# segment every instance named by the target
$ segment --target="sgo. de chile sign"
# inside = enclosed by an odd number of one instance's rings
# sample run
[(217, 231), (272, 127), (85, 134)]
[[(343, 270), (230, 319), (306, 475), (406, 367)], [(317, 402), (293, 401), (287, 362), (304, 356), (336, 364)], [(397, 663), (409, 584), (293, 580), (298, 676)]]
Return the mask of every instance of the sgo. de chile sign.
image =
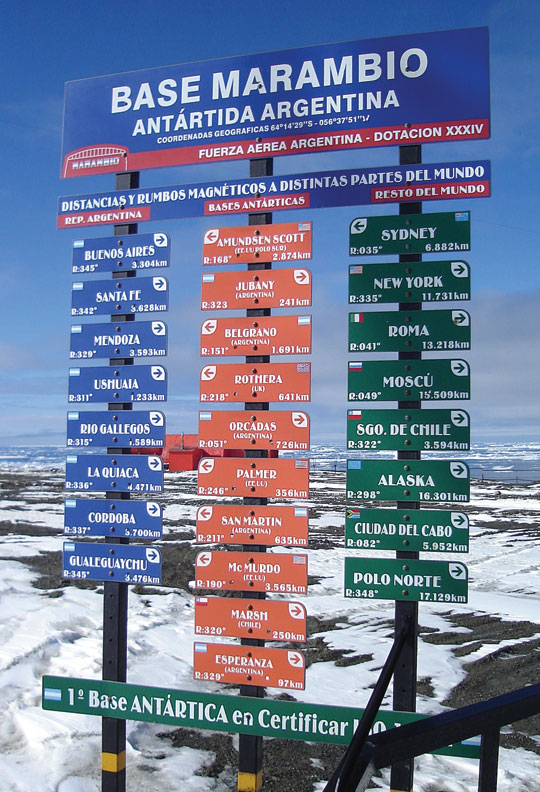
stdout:
[(338, 43), (163, 67), (66, 82), (61, 176), (65, 178), (193, 163), (399, 144), (480, 139), (490, 136), (489, 115), (488, 27), (481, 27)]

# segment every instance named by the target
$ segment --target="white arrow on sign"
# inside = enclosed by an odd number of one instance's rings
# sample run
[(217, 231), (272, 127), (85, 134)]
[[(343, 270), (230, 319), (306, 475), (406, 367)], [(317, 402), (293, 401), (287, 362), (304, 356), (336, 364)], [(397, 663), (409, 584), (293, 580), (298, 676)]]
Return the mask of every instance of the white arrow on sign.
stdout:
[(151, 424), (154, 426), (164, 426), (164, 413), (156, 411), (151, 411), (149, 415)]
[(452, 563), (454, 564), (449, 564), (449, 573), (452, 578), (458, 580), (467, 580), (467, 569), (465, 565), (457, 563)]
[(154, 244), (158, 247), (166, 247), (168, 243), (168, 238), (166, 234), (164, 233), (155, 233), (154, 236)]
[(470, 318), (469, 314), (465, 311), (453, 310), (451, 316), (454, 323), (464, 327), (468, 327), (470, 323)]
[(166, 373), (164, 368), (160, 366), (151, 366), (151, 375), (153, 379), (157, 381), (161, 381), (165, 380)]
[(451, 362), (451, 369), (452, 373), (456, 376), (467, 376), (469, 373), (469, 366), (467, 362), (463, 360), (457, 359), (453, 359)]
[(201, 371), (201, 380), (209, 381), (214, 379), (216, 374), (216, 365), (209, 365), (204, 367)]
[(462, 410), (451, 410), (451, 420), (454, 425), (460, 427), (469, 427), (469, 417), (467, 412)]
[(151, 516), (155, 516), (160, 514), (160, 505), (154, 502), (147, 502), (146, 507), (147, 513)]
[(356, 234), (361, 234), (366, 230), (367, 226), (367, 218), (357, 218), (353, 220), (350, 227), (351, 233)]
[(162, 463), (160, 458), (158, 457), (148, 457), (148, 465), (150, 469), (154, 471), (158, 471), (162, 469)]
[(146, 558), (149, 563), (160, 563), (161, 559), (160, 551), (155, 548), (146, 548)]
[(152, 331), (155, 335), (160, 336), (164, 336), (166, 333), (166, 326), (164, 322), (152, 322)]
[(452, 274), (456, 277), (461, 278), (467, 277), (469, 272), (469, 268), (467, 263), (462, 261), (458, 261), (456, 262), (451, 262), (451, 270)]
[(165, 278), (161, 277), (154, 277), (153, 280), (153, 286), (156, 291), (166, 291), (167, 287), (167, 282)]
[(450, 462), (450, 471), (452, 476), (456, 478), (468, 478), (468, 467), (465, 463), (459, 462)]

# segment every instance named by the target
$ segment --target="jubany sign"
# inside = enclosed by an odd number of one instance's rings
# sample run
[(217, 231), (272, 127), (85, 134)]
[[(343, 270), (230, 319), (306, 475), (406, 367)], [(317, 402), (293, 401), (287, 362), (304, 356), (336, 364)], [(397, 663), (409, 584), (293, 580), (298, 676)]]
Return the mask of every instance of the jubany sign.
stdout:
[(163, 67), (73, 81), (66, 83), (62, 156), (62, 177), (70, 177), (214, 161), (412, 143), (489, 138), (488, 28), (481, 27), (348, 42)]

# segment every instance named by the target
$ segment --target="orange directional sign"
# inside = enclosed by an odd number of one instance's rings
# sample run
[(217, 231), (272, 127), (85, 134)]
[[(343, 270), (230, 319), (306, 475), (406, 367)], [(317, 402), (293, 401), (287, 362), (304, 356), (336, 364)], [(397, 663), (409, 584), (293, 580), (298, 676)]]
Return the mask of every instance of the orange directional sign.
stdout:
[(255, 553), (223, 551), (214, 552), (204, 551), (197, 554), (195, 574), (195, 589), (246, 591), (307, 594), (307, 554)]
[(226, 448), (247, 449), (308, 450), (310, 443), (310, 424), (309, 417), (305, 412), (287, 411), (212, 411), (199, 411), (199, 447), (206, 449), (219, 449)]
[(273, 401), (284, 402), (305, 402), (311, 399), (311, 363), (216, 364), (207, 365), (202, 368), (200, 376), (200, 401), (213, 403)]
[(311, 305), (311, 274), (308, 269), (289, 269), (261, 270), (255, 272), (230, 272), (202, 273), (201, 310), (243, 309), (283, 307), (305, 307)]
[(227, 597), (195, 597), (195, 634), (206, 636), (225, 636), (276, 641), (306, 641), (306, 610), (303, 604), (297, 602), (255, 599), (242, 599)]
[(304, 499), (309, 497), (309, 461), (305, 459), (252, 459), (230, 458), (205, 458), (200, 461), (198, 468), (198, 495), (206, 495), (237, 497), (267, 497)]
[(234, 355), (260, 355), (307, 354), (311, 353), (311, 315), (295, 315), (294, 316), (244, 317), (209, 319), (203, 322), (201, 329), (201, 356)]
[(308, 546), (308, 511), (307, 507), (281, 506), (252, 506), (208, 505), (197, 508), (196, 541), (202, 543), (252, 544), (267, 545)]
[(305, 686), (305, 661), (301, 652), (284, 649), (271, 649), (259, 647), (201, 643), (195, 642), (194, 647), (194, 679), (235, 684), (250, 684), (266, 687), (303, 690)]
[(210, 229), (204, 234), (203, 249), (203, 265), (215, 265), (253, 262), (259, 260), (264, 262), (307, 260), (312, 256), (312, 223), (308, 222), (274, 224), (268, 227), (251, 226)]

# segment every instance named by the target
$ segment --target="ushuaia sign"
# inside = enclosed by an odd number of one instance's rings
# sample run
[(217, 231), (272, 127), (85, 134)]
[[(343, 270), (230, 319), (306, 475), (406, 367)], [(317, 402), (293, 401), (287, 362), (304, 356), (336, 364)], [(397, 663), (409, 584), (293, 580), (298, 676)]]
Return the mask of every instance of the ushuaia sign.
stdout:
[(480, 139), (490, 136), (489, 108), (488, 28), (482, 27), (346, 42), (164, 67), (73, 81), (66, 83), (61, 176), (68, 177), (205, 162), (401, 144)]

